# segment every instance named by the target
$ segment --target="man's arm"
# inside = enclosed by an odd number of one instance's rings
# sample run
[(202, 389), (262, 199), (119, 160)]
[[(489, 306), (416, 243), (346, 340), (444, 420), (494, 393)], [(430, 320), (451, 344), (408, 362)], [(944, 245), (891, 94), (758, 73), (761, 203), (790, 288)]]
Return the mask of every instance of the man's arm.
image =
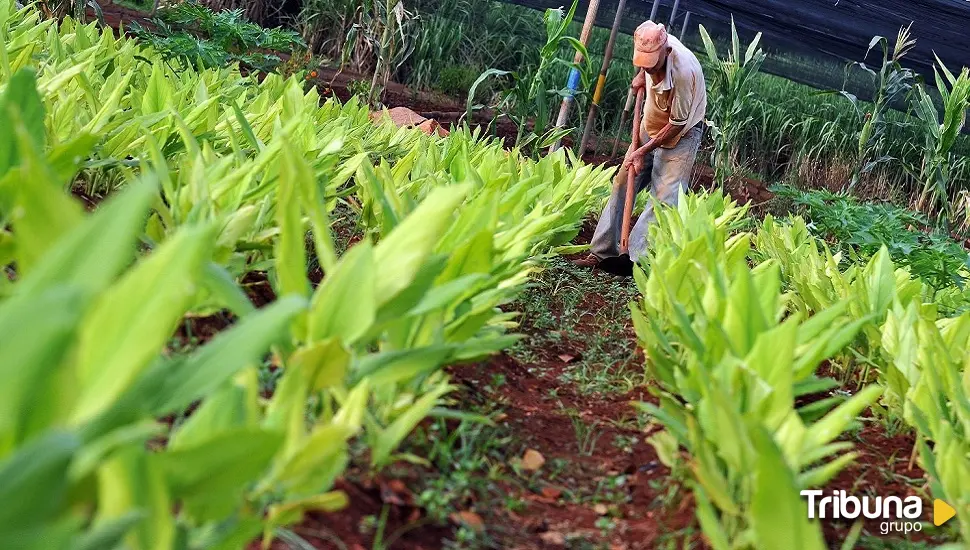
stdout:
[(683, 127), (679, 125), (675, 125), (668, 122), (661, 130), (656, 137), (653, 138), (634, 152), (633, 155), (636, 157), (643, 157), (648, 153), (669, 142)]
[(639, 148), (632, 152), (624, 162), (624, 166), (628, 169), (632, 166), (636, 166), (638, 173), (642, 163), (642, 159), (649, 153), (672, 140), (682, 128), (682, 126), (673, 124), (668, 122), (661, 130), (658, 135)]

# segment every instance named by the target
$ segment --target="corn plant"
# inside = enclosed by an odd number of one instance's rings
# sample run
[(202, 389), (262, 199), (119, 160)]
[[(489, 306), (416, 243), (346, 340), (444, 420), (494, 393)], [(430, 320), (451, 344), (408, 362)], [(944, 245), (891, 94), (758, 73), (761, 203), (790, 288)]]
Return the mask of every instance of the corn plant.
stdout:
[(862, 176), (870, 172), (879, 165), (892, 159), (883, 154), (888, 124), (887, 113), (893, 104), (907, 96), (912, 88), (914, 79), (913, 71), (902, 66), (902, 60), (915, 46), (916, 40), (911, 38), (910, 26), (900, 28), (894, 46), (890, 48), (888, 39), (881, 36), (875, 36), (870, 43), (866, 56), (878, 45), (882, 48), (882, 61), (878, 72), (868, 67), (863, 62), (857, 65), (872, 76), (876, 84), (876, 92), (871, 109), (863, 113), (854, 95), (842, 93), (851, 100), (861, 121), (856, 150), (856, 162), (851, 179), (846, 188), (852, 191), (858, 184)]
[(758, 46), (761, 36), (759, 32), (742, 55), (736, 28), (732, 16), (732, 36), (731, 47), (724, 58), (719, 57), (713, 41), (705, 28), (701, 24), (700, 31), (712, 71), (708, 71), (710, 103), (711, 107), (709, 118), (713, 121), (712, 134), (714, 141), (714, 152), (712, 158), (712, 163), (715, 169), (715, 180), (718, 185), (722, 185), (738, 170), (738, 157), (739, 137), (746, 129), (753, 119), (743, 115), (744, 105), (749, 102), (752, 95), (751, 86), (753, 76), (757, 73), (767, 56)]
[(966, 122), (966, 112), (970, 105), (970, 70), (964, 68), (958, 76), (954, 76), (937, 57), (938, 69), (934, 67), (937, 88), (943, 99), (942, 124), (939, 120), (940, 114), (924, 86), (918, 84), (915, 105), (916, 113), (922, 123), (925, 137), (925, 156), (919, 173), (923, 186), (918, 206), (932, 214), (938, 212), (943, 226), (948, 227), (955, 214), (951, 206), (951, 197), (953, 193), (952, 170), (954, 162), (952, 149)]

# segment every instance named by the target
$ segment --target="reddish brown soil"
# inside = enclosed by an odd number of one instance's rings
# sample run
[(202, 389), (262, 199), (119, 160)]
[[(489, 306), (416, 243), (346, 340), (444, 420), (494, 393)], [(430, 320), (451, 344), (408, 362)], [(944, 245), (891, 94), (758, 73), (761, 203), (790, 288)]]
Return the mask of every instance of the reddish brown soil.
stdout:
[[(635, 415), (631, 402), (652, 400), (645, 387), (620, 395), (581, 396), (558, 379), (571, 366), (559, 357), (561, 350), (553, 349), (538, 362), (524, 365), (504, 354), (483, 365), (452, 369), (455, 380), (474, 388), (484, 386), (496, 375), (504, 375), (507, 383), (499, 391), (506, 416), (503, 422), (521, 441), (523, 446), (540, 452), (547, 461), (562, 459), (569, 463), (565, 479), (546, 484), (554, 498), (532, 492), (521, 494), (528, 502), (528, 509), (518, 514), (498, 509), (488, 517), (490, 523), (517, 532), (514, 541), (523, 547), (544, 548), (543, 533), (582, 534), (590, 540), (608, 542), (615, 548), (645, 549), (656, 547), (657, 539), (688, 527), (693, 521), (693, 511), (689, 500), (683, 500), (677, 508), (666, 510), (659, 506), (660, 491), (649, 483), (666, 479), (671, 472), (660, 464), (653, 448), (643, 441), (649, 434), (630, 427)], [(629, 500), (610, 510), (617, 521), (616, 535), (603, 537), (595, 523), (601, 516), (593, 503), (578, 504), (566, 502), (554, 493), (593, 487), (607, 475), (627, 475), (626, 488)], [(596, 431), (597, 437), (589, 456), (578, 453), (576, 430), (563, 408), (577, 411), (582, 422)], [(628, 451), (614, 445), (619, 435), (637, 439)]]
[(269, 280), (265, 272), (249, 272), (240, 280), (240, 284), (252, 303), (258, 308), (260, 308), (276, 300), (275, 293)]
[[(111, 0), (98, 0), (106, 26), (110, 27), (117, 30), (123, 25), (127, 28), (131, 22), (137, 22), (145, 26), (151, 25), (148, 19), (148, 13), (126, 7), (115, 3)], [(89, 20), (95, 20), (95, 12), (89, 7), (86, 13)]]
[[(343, 480), (337, 481), (335, 489), (346, 493), (351, 503), (350, 507), (337, 514), (309, 514), (300, 525), (291, 528), (293, 532), (317, 548), (331, 550), (361, 550), (373, 548), (373, 528), (365, 528), (370, 518), (379, 518), (386, 505), (388, 512), (383, 538), (385, 543), (390, 542), (390, 549), (406, 548), (414, 550), (429, 550), (442, 548), (442, 542), (455, 531), (451, 526), (436, 526), (422, 519), (422, 511), (413, 505), (413, 496), (401, 479), (382, 480), (353, 483)], [(271, 550), (292, 550), (291, 546), (277, 539), (271, 545)], [(253, 541), (246, 550), (258, 550), (261, 542)], [(399, 535), (395, 543), (388, 539)]]
[[(837, 475), (824, 489), (826, 497), (834, 491), (844, 490), (846, 495), (860, 497), (897, 496), (904, 500), (907, 496), (920, 496), (923, 500), (923, 520), (929, 522), (931, 527), (919, 533), (910, 533), (909, 540), (926, 541), (939, 534), (939, 530), (932, 527), (932, 501), (917, 490), (925, 484), (925, 474), (917, 464), (909, 465), (915, 442), (913, 434), (907, 431), (890, 436), (878, 421), (872, 420), (867, 422), (856, 437), (843, 438), (855, 444), (855, 451), (860, 455), (855, 461)], [(823, 522), (823, 529), (828, 540), (843, 541), (852, 525), (847, 521), (832, 520)], [(890, 538), (894, 535), (880, 535), (880, 520), (866, 519), (863, 533), (877, 537)]]

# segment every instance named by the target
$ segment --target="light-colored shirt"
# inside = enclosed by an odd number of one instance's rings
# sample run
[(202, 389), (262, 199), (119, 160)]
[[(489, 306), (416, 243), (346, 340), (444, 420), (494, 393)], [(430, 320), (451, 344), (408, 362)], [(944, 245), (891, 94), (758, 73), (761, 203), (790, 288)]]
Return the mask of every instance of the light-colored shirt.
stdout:
[(641, 127), (641, 145), (657, 136), (667, 123), (682, 127), (663, 147), (673, 148), (688, 130), (704, 120), (707, 104), (706, 84), (700, 63), (694, 54), (675, 37), (668, 35), (668, 45), (671, 49), (667, 57), (665, 78), (655, 85), (647, 87)]

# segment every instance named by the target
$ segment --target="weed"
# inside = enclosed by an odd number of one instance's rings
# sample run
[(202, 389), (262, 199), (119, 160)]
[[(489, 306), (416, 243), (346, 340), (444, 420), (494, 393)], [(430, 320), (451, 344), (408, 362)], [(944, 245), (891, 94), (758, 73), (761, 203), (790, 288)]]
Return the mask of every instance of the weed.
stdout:
[(486, 391), (493, 392), (497, 391), (506, 384), (507, 380), (505, 375), (500, 373), (496, 373), (491, 376), (489, 385), (485, 386)]
[(615, 475), (611, 476), (607, 476), (599, 480), (591, 498), (593, 502), (613, 505), (617, 505), (625, 503), (631, 500), (628, 483), (628, 476), (624, 475)]
[(301, 38), (295, 32), (281, 28), (265, 29), (246, 20), (242, 10), (230, 10), (217, 13), (196, 1), (192, 0), (162, 9), (152, 21), (152, 31), (134, 21), (127, 27), (131, 32), (167, 57), (181, 59), (190, 64), (199, 63), (206, 68), (217, 68), (235, 62), (263, 71), (271, 71), (281, 63), (281, 59), (273, 54), (261, 53), (265, 51), (291, 51), (306, 47)]
[(370, 88), (370, 84), (364, 80), (355, 79), (348, 82), (347, 86), (347, 90), (350, 95), (362, 98), (366, 98), (368, 96)]
[(622, 434), (618, 434), (614, 437), (613, 446), (626, 453), (631, 453), (639, 438)]
[(594, 524), (596, 528), (600, 530), (601, 537), (608, 538), (617, 527), (617, 522), (613, 519), (605, 516), (597, 519)]
[(564, 415), (569, 416), (577, 442), (579, 453), (584, 456), (591, 456), (595, 450), (597, 442), (603, 433), (597, 429), (600, 423), (594, 420), (591, 424), (587, 423), (580, 412), (574, 409), (564, 407), (561, 402), (559, 404), (562, 409)]

